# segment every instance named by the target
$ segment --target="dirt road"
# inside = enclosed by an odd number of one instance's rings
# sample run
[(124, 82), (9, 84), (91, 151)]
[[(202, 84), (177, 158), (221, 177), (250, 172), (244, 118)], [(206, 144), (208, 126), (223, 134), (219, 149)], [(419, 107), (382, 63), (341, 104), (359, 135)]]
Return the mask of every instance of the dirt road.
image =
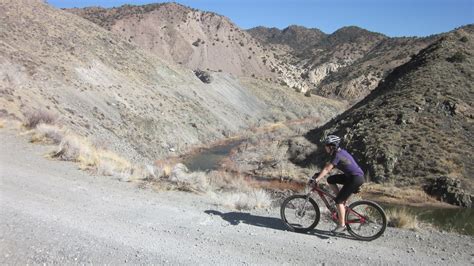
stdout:
[(231, 210), (215, 205), (210, 197), (178, 192), (157, 193), (147, 189), (140, 189), (136, 183), (120, 182), (110, 177), (92, 176), (80, 170), (73, 163), (53, 161), (43, 157), (51, 147), (29, 144), (25, 138), (5, 129), (0, 130), (0, 264), (50, 263), (135, 263), (174, 264), (350, 264), (459, 264), (473, 265), (474, 261), (474, 242), (472, 237), (433, 231), (414, 232), (389, 228), (383, 237), (371, 242), (360, 242), (347, 237), (333, 237), (327, 231), (331, 225), (323, 224), (310, 234), (297, 234), (286, 231), (278, 218), (278, 209), (244, 212)]

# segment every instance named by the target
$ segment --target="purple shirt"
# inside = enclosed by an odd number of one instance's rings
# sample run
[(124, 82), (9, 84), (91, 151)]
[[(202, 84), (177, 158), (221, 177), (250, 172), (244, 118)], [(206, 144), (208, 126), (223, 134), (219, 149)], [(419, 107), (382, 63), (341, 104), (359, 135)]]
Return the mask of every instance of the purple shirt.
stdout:
[(364, 173), (357, 163), (356, 163), (354, 159), (347, 151), (343, 149), (339, 149), (336, 153), (333, 159), (331, 160), (331, 164), (332, 164), (338, 169), (342, 171), (347, 176), (364, 176)]

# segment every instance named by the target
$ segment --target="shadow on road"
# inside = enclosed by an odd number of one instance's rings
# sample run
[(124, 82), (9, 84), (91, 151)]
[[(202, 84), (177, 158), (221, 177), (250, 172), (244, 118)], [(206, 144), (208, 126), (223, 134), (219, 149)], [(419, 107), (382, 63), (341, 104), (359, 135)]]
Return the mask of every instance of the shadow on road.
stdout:
[[(228, 222), (232, 225), (237, 225), (243, 223), (250, 225), (284, 231), (289, 231), (280, 219), (272, 217), (268, 217), (253, 215), (249, 213), (237, 212), (233, 212), (223, 213), (219, 211), (213, 210), (206, 210), (205, 213), (211, 215), (218, 215), (224, 220)], [(321, 230), (315, 229), (307, 233), (302, 233), (316, 236), (322, 239), (328, 239), (331, 237), (335, 237), (332, 232)], [(351, 236), (345, 235), (338, 235), (337, 237), (355, 240), (355, 238)]]
[(219, 215), (224, 220), (228, 222), (232, 225), (237, 225), (243, 223), (256, 226), (269, 228), (278, 230), (287, 231), (287, 229), (280, 219), (275, 218), (271, 217), (266, 217), (253, 215), (249, 213), (237, 212), (232, 212), (224, 213), (214, 210), (206, 210), (205, 213), (212, 215)]

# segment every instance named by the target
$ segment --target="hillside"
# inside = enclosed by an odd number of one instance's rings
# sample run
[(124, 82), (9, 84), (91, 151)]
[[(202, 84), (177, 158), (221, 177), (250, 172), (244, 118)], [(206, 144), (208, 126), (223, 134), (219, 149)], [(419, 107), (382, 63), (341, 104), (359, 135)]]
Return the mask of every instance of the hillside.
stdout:
[(338, 71), (328, 76), (320, 82), (320, 86), (316, 90), (318, 94), (327, 97), (333, 96), (345, 99), (351, 99), (354, 103), (362, 99), (371, 91), (395, 68), (409, 61), (411, 57), (436, 39), (436, 37), (423, 38), (407, 37), (389, 38), (381, 40), (372, 48), (368, 51), (364, 52), (364, 56), (353, 63), (347, 66), (339, 68)]
[(257, 76), (263, 78), (271, 78), (275, 76), (265, 62), (273, 60), (263, 47), (246, 32), (239, 28), (226, 17), (210, 12), (201, 11), (174, 3), (164, 3), (139, 6), (125, 5), (120, 7), (107, 9), (94, 7), (81, 9), (68, 9), (68, 11), (83, 17), (121, 36), (125, 39), (170, 62), (182, 64), (192, 69), (198, 69), (227, 72), (237, 76)]
[(436, 36), (424, 38), (390, 38), (382, 34), (368, 31), (354, 26), (344, 27), (331, 34), (325, 34), (318, 30), (292, 26), (283, 30), (271, 28), (259, 27), (248, 30), (251, 35), (266, 45), (270, 46), (270, 50), (274, 51), (274, 55), (280, 62), (275, 67), (275, 72), (279, 74), (279, 80), (291, 87), (303, 92), (309, 91), (322, 96), (339, 98), (355, 103), (370, 93), (394, 68), (407, 62), (411, 55), (415, 54), (435, 40)]
[(319, 30), (293, 25), (281, 30), (274, 28), (258, 27), (244, 31), (231, 22), (228, 18), (211, 12), (201, 11), (174, 3), (164, 3), (139, 6), (126, 5), (109, 9), (93, 7), (80, 9), (67, 9), (67, 11), (79, 15), (121, 36), (129, 42), (135, 44), (165, 60), (186, 66), (191, 69), (198, 69), (220, 71), (242, 77), (252, 77), (274, 82), (303, 93), (313, 93), (323, 96), (347, 100), (353, 104), (368, 94), (394, 68), (408, 61), (411, 56), (432, 42), (436, 38), (392, 38), (354, 26), (344, 27), (331, 34), (326, 34)]
[(309, 48), (322, 41), (327, 35), (318, 29), (309, 29), (305, 27), (294, 25), (292, 25), (282, 30), (275, 28), (268, 28), (260, 26), (247, 30), (248, 33), (258, 40), (265, 44), (278, 45), (285, 45), (290, 47), (293, 51), (304, 50)]
[[(474, 162), (472, 156), (474, 152), (473, 138), (474, 64), (472, 57), (474, 50), (474, 25), (469, 25), (444, 35), (441, 39), (423, 50), (407, 63), (397, 68), (365, 99), (321, 128), (317, 128), (307, 134), (307, 138), (317, 145), (325, 134), (334, 133), (344, 138), (344, 145), (358, 158), (366, 172), (369, 179), (378, 182), (393, 182), (398, 185), (426, 185), (428, 190), (436, 194), (434, 186), (444, 186), (439, 182), (445, 182), (444, 189), (453, 194), (454, 200), (444, 200), (470, 207), (474, 190)], [(304, 159), (293, 156), (294, 162), (304, 165), (322, 161), (322, 151), (318, 149)], [(439, 178), (447, 175), (448, 181)]]
[[(249, 127), (275, 122), (279, 119), (296, 119), (308, 116), (320, 117), (323, 121), (339, 112), (343, 106), (336, 103), (325, 103), (324, 99), (292, 93), (278, 86), (269, 86), (261, 89), (248, 85), (244, 85), (237, 79), (226, 73), (208, 72), (213, 81), (209, 84), (204, 83), (189, 69), (167, 62), (97, 25), (70, 13), (50, 7), (41, 1), (24, 0), (16, 1), (0, 2), (0, 65), (0, 115), (7, 115), (24, 121), (25, 114), (33, 110), (52, 113), (59, 118), (59, 123), (76, 133), (90, 138), (93, 142), (109, 148), (135, 161), (160, 159), (167, 156), (180, 154), (197, 145), (202, 145), (225, 138)], [(296, 103), (290, 107), (279, 98)]]

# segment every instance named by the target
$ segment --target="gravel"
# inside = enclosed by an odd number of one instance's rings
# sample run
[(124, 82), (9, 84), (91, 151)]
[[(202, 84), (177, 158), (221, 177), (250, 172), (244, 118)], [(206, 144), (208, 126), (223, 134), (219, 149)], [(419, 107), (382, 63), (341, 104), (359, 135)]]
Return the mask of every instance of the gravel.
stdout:
[(30, 144), (22, 137), (5, 129), (0, 129), (0, 210), (0, 264), (50, 263), (75, 263), (212, 264), (369, 264), (473, 264), (473, 237), (429, 230), (411, 231), (389, 228), (381, 238), (371, 242), (355, 241), (350, 236), (334, 237), (327, 232), (333, 225), (324, 223), (308, 234), (299, 234), (286, 231), (280, 220), (277, 208), (239, 212), (215, 205), (210, 197), (180, 192), (157, 192), (138, 188), (138, 182), (120, 182), (111, 177), (93, 176), (77, 169), (76, 164), (45, 159), (44, 154), (52, 147)]

